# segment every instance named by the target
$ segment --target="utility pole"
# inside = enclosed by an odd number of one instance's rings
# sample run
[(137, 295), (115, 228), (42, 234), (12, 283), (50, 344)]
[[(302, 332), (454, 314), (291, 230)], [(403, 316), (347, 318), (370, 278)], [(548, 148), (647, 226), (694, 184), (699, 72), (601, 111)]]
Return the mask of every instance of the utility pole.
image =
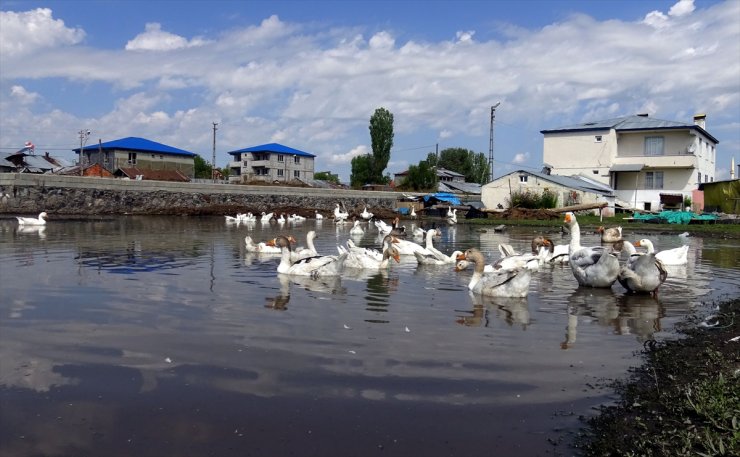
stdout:
[(493, 166), (494, 160), (494, 130), (495, 112), (496, 108), (501, 104), (498, 102), (491, 107), (490, 125), (489, 148), (489, 157), (488, 159), (490, 176), (489, 177), (489, 182), (493, 181), (494, 177), (494, 170)]
[(212, 182), (215, 183), (216, 179), (215, 180), (216, 172), (216, 135), (217, 127), (218, 123), (214, 122), (213, 123), (213, 139), (212, 162)]
[(83, 149), (85, 144), (91, 135), (91, 130), (83, 129), (78, 132), (80, 143), (79, 163), (80, 171), (80, 176), (83, 176)]

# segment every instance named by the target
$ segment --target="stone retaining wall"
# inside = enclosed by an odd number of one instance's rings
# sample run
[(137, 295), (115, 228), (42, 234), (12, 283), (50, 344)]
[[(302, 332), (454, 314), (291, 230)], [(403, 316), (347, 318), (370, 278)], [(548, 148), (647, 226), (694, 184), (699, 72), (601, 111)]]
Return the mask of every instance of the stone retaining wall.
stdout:
[(269, 186), (252, 186), (221, 184), (179, 183), (156, 181), (141, 181), (71, 176), (7, 173), (0, 173), (0, 214), (35, 214), (45, 210), (50, 214), (83, 215), (112, 214), (189, 214), (218, 215), (246, 212), (256, 213), (276, 211), (312, 216), (316, 209), (327, 215), (334, 209), (336, 203), (342, 204), (352, 213), (360, 214), (365, 204), (381, 217), (391, 214), (401, 194), (394, 192), (325, 189)]

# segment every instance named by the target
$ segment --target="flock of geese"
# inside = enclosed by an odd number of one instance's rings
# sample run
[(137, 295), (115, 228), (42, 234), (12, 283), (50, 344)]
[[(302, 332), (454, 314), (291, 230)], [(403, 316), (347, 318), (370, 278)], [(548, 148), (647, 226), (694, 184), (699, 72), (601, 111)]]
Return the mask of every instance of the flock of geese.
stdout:
[[(315, 231), (309, 231), (306, 237), (306, 246), (294, 247), (296, 240), (292, 236), (280, 235), (270, 240), (257, 243), (249, 236), (245, 236), (246, 250), (251, 253), (280, 255), (277, 274), (316, 278), (341, 276), (346, 270), (377, 270), (390, 268), (393, 260), (399, 262), (401, 256), (414, 256), (419, 265), (449, 265), (459, 272), (473, 266), (473, 272), (468, 285), (469, 290), (477, 294), (494, 297), (524, 297), (528, 295), (533, 272), (548, 264), (568, 264), (577, 283), (582, 287), (609, 288), (618, 281), (629, 293), (645, 293), (655, 295), (668, 276), (666, 265), (683, 265), (687, 263), (688, 246), (657, 252), (651, 240), (642, 239), (633, 243), (623, 239), (621, 227), (608, 228), (598, 227), (603, 246), (581, 246), (581, 232), (575, 214), (571, 212), (565, 213), (564, 224), (569, 228), (570, 242), (566, 245), (556, 245), (548, 237), (538, 236), (533, 239), (530, 253), (518, 253), (508, 244), (499, 244), (501, 257), (492, 264), (488, 264), (485, 257), (478, 249), (472, 248), (447, 254), (434, 247), (434, 239), (442, 235), (436, 227), (425, 230), (416, 227), (410, 234), (399, 223), (399, 217), (389, 224), (377, 219), (365, 207), (361, 216), (368, 224), (368, 230), (376, 229), (381, 241), (379, 250), (357, 246), (352, 239), (337, 247), (337, 254), (319, 254), (314, 245)], [(334, 213), (335, 223), (342, 224), (350, 217), (337, 203)], [(356, 219), (349, 235), (363, 235), (365, 231)], [(456, 210), (449, 209), (446, 217), (448, 224), (456, 223)], [(645, 248), (645, 252), (637, 252), (638, 247)]]

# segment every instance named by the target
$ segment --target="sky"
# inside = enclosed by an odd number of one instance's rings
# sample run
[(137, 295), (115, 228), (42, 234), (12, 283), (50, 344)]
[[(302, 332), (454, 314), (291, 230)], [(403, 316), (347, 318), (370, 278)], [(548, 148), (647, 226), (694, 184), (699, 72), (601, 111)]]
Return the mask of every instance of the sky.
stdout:
[(730, 159), (740, 162), (740, 0), (476, 0), (194, 1), (95, 1), (1, 1), (0, 6), (0, 152), (14, 152), (30, 141), (41, 151), (73, 160), (81, 130), (91, 130), (89, 145), (134, 135), (200, 154), (210, 163), (213, 151), (213, 122), (217, 123), (216, 166), (225, 168), (232, 159), (228, 151), (274, 142), (316, 154), (315, 171), (329, 171), (349, 182), (352, 157), (371, 152), (369, 121), (376, 109), (383, 107), (394, 115), (394, 141), (387, 173), (401, 172), (437, 149), (464, 148), (490, 156), (491, 109), (496, 103), (493, 152), (495, 177), (520, 169), (539, 171), (542, 165), (542, 130), (642, 113), (664, 120), (692, 123), (694, 114), (707, 113), (707, 131), (718, 140), (715, 180), (729, 179)]

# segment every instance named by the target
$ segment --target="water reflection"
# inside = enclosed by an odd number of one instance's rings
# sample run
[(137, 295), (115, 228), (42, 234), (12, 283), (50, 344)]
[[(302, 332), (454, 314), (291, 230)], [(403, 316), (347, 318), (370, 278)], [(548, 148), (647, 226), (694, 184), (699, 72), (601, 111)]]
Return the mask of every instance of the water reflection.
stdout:
[[(571, 418), (552, 419), (552, 410), (563, 407), (582, 415), (605, 399), (582, 387), (594, 377), (620, 377), (635, 362), (630, 356), (646, 339), (663, 337), (698, 301), (738, 292), (738, 269), (722, 251), (736, 252), (736, 244), (728, 240), (693, 239), (689, 266), (670, 273), (656, 300), (649, 296), (628, 295), (617, 285), (610, 290), (578, 288), (568, 266), (553, 266), (536, 272), (527, 299), (500, 299), (471, 295), (466, 288), (469, 273), (454, 274), (450, 268), (420, 268), (413, 257), (382, 271), (347, 272), (340, 277), (318, 279), (277, 275), (278, 257), (245, 253), (244, 236), (265, 240), (285, 232), (303, 240), (308, 230), (322, 231), (315, 244), (320, 254), (336, 254), (336, 245), (347, 241), (350, 226), (336, 228), (331, 221), (285, 225), (281, 230), (277, 223), (225, 226), (222, 218), (151, 218), (58, 222), (45, 227), (43, 244), (39, 233), (20, 233), (14, 223), (0, 220), (0, 276), (4, 284), (0, 300), (0, 454), (25, 456), (47, 454), (106, 455), (179, 455), (190, 454), (243, 455), (260, 449), (264, 455), (287, 455), (309, 447), (320, 454), (367, 455), (391, 438), (409, 447), (392, 449), (394, 455), (424, 455), (438, 453), (485, 454), (478, 440), (494, 427), (507, 430), (512, 455), (544, 455), (551, 447), (530, 437), (547, 435), (554, 427), (577, 426)], [(505, 234), (462, 226), (440, 226), (443, 236), (434, 244), (445, 252), (475, 246), (498, 258), (498, 242), (526, 251), (535, 229), (509, 228)], [(357, 245), (376, 247), (376, 231), (368, 230)], [(430, 433), (424, 411), (434, 411), (439, 433)], [(666, 248), (680, 241), (658, 235), (656, 245)], [(599, 243), (595, 234), (584, 234), (584, 243)]]

